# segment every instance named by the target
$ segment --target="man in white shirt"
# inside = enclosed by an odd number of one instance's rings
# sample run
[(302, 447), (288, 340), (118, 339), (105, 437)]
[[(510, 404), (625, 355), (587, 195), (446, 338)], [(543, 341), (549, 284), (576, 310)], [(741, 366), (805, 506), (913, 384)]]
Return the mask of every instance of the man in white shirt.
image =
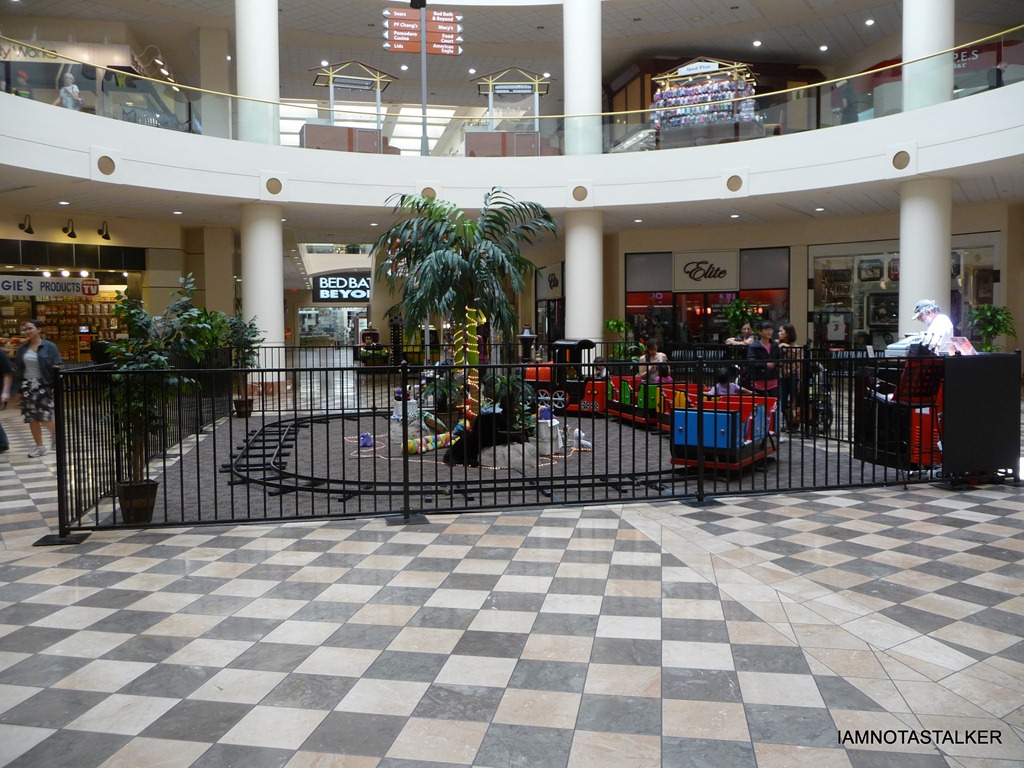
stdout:
[(935, 354), (948, 354), (947, 348), (954, 335), (954, 327), (949, 317), (941, 312), (940, 308), (935, 301), (928, 299), (922, 299), (915, 305), (913, 318), (926, 324), (926, 328), (920, 342), (925, 347)]

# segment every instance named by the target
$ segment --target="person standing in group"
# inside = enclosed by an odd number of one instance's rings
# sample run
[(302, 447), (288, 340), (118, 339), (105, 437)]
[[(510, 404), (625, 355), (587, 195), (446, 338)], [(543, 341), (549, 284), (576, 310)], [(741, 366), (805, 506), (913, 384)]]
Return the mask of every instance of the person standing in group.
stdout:
[(926, 328), (919, 343), (932, 353), (938, 355), (947, 354), (947, 348), (954, 335), (954, 327), (949, 317), (941, 312), (939, 305), (932, 299), (924, 299), (917, 302), (914, 308), (913, 319), (918, 320), (926, 324)]
[(797, 340), (797, 331), (791, 323), (784, 323), (779, 326), (778, 342), (783, 360), (780, 366), (779, 391), (780, 395), (780, 411), (783, 417), (786, 430), (792, 430), (798, 428), (800, 422), (799, 391), (802, 351)]
[(725, 342), (726, 345), (739, 345), (748, 346), (755, 341), (755, 337), (753, 330), (752, 325), (749, 321), (744, 323), (741, 327), (739, 335), (727, 338)]
[(84, 105), (78, 86), (74, 84), (74, 77), (72, 73), (68, 72), (63, 77), (63, 85), (60, 89), (57, 97), (52, 104), (56, 105), (60, 104), (65, 108), (77, 111), (82, 109)]
[(47, 453), (47, 448), (43, 441), (42, 426), (47, 429), (53, 442), (55, 438), (53, 389), (54, 383), (54, 367), (62, 362), (59, 352), (55, 344), (42, 338), (42, 324), (38, 319), (26, 320), (21, 330), (25, 340), (18, 348), (15, 354), (14, 386), (21, 396), (21, 409), (24, 420), (29, 426), (36, 446), (27, 454), (32, 458), (41, 457)]
[(782, 356), (778, 343), (772, 339), (775, 329), (774, 324), (767, 320), (760, 323), (760, 336), (747, 348), (747, 358), (750, 362), (749, 367), (750, 385), (757, 395), (768, 397), (777, 397), (779, 385), (779, 366)]
[[(0, 389), (0, 408), (6, 408), (11, 396), (11, 391), (14, 371), (9, 357), (7, 353), (4, 349), (0, 348), (0, 384), (2, 384), (2, 389)], [(10, 446), (9, 439), (4, 430), (2, 423), (0, 423), (0, 453), (8, 452)]]
[(15, 84), (11, 87), (10, 92), (15, 95), (31, 99), (34, 98), (32, 88), (29, 81), (28, 73), (23, 70), (19, 70), (16, 74), (16, 79)]

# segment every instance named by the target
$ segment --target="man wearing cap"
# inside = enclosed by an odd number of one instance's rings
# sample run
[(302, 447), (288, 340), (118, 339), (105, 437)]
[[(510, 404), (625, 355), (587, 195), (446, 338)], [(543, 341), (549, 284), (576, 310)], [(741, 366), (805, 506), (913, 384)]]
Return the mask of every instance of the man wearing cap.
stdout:
[(942, 313), (937, 303), (933, 300), (923, 299), (915, 305), (913, 318), (926, 324), (926, 328), (919, 344), (936, 354), (946, 354), (946, 350), (954, 334), (954, 327), (949, 317)]

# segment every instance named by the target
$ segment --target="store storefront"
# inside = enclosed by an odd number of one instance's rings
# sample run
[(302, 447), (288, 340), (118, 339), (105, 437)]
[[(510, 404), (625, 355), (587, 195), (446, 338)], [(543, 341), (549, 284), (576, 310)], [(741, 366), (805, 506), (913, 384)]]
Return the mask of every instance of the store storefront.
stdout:
[(360, 345), (362, 332), (369, 327), (368, 310), (371, 294), (371, 273), (367, 270), (346, 270), (325, 274), (313, 275), (312, 306), (299, 308), (299, 345), (304, 346), (333, 345), (345, 347), (354, 347)]
[(663, 349), (690, 344), (722, 342), (729, 333), (724, 317), (724, 308), (737, 298), (747, 301), (758, 315), (776, 322), (789, 322), (789, 248), (760, 248), (701, 252), (663, 252), (626, 254), (626, 317), (633, 339), (655, 340)]
[(20, 330), (25, 320), (36, 318), (43, 322), (43, 331), (47, 339), (54, 342), (66, 362), (87, 362), (93, 360), (97, 342), (114, 339), (121, 330), (113, 311), (117, 291), (126, 291), (131, 284), (138, 290), (146, 261), (145, 249), (109, 246), (50, 243), (35, 241), (0, 240), (0, 344), (12, 347), (20, 338)]
[[(899, 315), (900, 257), (898, 240), (810, 246), (808, 254), (813, 293), (812, 310), (813, 338), (816, 343), (840, 347), (872, 345), (876, 349), (882, 349), (898, 339)], [(957, 336), (966, 336), (975, 340), (979, 338), (967, 324), (968, 314), (975, 305), (993, 303), (994, 285), (1000, 280), (1000, 272), (996, 267), (997, 232), (954, 236), (948, 264), (950, 288), (948, 296), (913, 297), (935, 299), (952, 320)]]

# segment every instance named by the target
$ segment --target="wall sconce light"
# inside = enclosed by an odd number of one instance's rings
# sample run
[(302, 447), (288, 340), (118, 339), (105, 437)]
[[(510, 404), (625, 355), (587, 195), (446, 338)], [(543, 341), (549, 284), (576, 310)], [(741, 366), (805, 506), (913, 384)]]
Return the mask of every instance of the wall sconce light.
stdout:
[(62, 232), (66, 234), (69, 238), (73, 239), (78, 238), (74, 228), (73, 219), (69, 219), (67, 225), (62, 228)]
[(18, 225), (19, 229), (30, 235), (34, 234), (34, 229), (32, 228), (31, 219), (30, 215), (26, 215), (24, 221)]
[(103, 239), (109, 241), (111, 238), (109, 232), (108, 225), (105, 220), (102, 224), (101, 228), (96, 231), (101, 237)]

